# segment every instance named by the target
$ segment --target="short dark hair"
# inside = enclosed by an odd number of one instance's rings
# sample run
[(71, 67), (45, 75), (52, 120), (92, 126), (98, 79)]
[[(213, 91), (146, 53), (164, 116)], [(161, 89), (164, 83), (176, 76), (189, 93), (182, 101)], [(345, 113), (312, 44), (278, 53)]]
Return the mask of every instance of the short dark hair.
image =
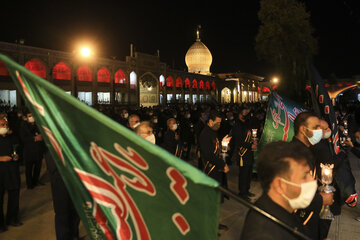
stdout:
[(281, 141), (277, 141), (268, 144), (263, 147), (260, 153), (257, 161), (257, 165), (258, 177), (261, 185), (263, 189), (264, 193), (267, 193), (274, 178), (280, 175), (284, 176), (290, 174), (290, 164), (288, 160), (289, 158), (299, 163), (304, 162), (308, 163), (313, 161), (313, 157), (310, 150), (307, 148), (294, 143)]
[(302, 112), (296, 116), (296, 117), (294, 121), (294, 135), (296, 136), (299, 132), (300, 125), (301, 126), (306, 126), (307, 119), (311, 117), (317, 117), (314, 113), (306, 111), (307, 112)]
[(210, 120), (215, 121), (216, 118), (222, 118), (222, 116), (219, 112), (215, 110), (211, 110), (209, 114), (208, 122)]

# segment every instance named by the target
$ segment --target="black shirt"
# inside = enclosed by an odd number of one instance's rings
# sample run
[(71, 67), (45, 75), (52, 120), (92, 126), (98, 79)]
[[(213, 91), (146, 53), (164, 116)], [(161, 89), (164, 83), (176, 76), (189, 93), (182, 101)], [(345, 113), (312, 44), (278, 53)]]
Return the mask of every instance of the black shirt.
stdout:
[[(259, 213), (250, 209), (246, 217), (242, 232), (241, 239), (244, 240), (286, 240), (301, 239), (277, 223), (273, 221)], [(297, 228), (298, 231), (303, 232), (302, 228), (301, 223), (296, 216), (290, 213), (286, 210), (271, 200), (267, 194), (263, 194), (257, 201), (255, 205), (288, 225), (293, 228)]]
[(205, 163), (209, 162), (207, 167), (212, 168), (214, 165), (214, 167), (209, 176), (215, 179), (220, 182), (222, 181), (222, 173), (224, 169), (225, 165), (225, 164), (224, 160), (219, 157), (218, 153), (220, 146), (219, 141), (217, 137), (217, 132), (213, 130), (207, 125), (206, 125), (202, 131), (200, 135), (199, 141), (200, 147), (201, 157), (204, 163)]
[[(19, 165), (18, 161), (8, 161), (6, 162), (0, 162), (0, 188), (4, 188), (8, 190), (15, 189), (19, 189), (20, 185), (20, 178)], [(0, 136), (0, 156), (12, 156), (13, 150), (13, 143), (14, 145), (13, 136), (11, 135), (6, 135), (4, 136)]]

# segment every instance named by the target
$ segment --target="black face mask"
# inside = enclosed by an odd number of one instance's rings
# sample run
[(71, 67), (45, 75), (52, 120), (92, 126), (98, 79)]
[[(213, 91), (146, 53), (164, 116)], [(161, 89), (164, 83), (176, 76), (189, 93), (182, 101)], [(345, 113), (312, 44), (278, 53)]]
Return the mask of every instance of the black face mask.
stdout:
[(220, 127), (220, 123), (215, 123), (217, 124), (215, 124), (210, 128), (214, 131), (218, 131)]

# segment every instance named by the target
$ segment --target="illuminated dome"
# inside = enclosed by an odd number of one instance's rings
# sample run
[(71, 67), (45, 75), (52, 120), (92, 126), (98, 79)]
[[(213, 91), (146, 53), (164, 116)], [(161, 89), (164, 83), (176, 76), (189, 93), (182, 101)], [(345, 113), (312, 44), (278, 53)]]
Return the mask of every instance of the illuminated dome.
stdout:
[(188, 72), (195, 73), (199, 73), (205, 75), (210, 75), (210, 67), (212, 63), (212, 57), (211, 53), (207, 47), (200, 41), (199, 34), (199, 30), (197, 30), (197, 37), (196, 41), (188, 50), (185, 57), (185, 61), (188, 68)]

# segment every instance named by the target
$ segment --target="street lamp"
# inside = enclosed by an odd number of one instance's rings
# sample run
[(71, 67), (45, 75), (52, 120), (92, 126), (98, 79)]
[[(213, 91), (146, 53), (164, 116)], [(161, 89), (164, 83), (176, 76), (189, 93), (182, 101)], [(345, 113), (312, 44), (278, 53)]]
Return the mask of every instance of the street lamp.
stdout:
[(279, 80), (277, 77), (273, 77), (272, 82), (275, 84), (277, 84)]
[(81, 55), (84, 57), (89, 57), (91, 55), (91, 51), (90, 48), (86, 47), (83, 47), (81, 50)]

